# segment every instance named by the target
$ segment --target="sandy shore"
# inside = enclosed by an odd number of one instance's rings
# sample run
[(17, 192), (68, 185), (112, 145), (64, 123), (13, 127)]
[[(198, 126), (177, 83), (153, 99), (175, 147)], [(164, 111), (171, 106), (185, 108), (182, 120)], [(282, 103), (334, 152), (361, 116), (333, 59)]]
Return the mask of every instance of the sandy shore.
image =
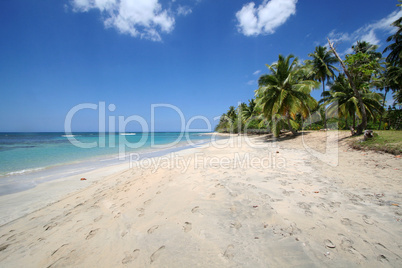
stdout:
[[(273, 142), (260, 137), (253, 137), (250, 144), (241, 136), (219, 141), (216, 145), (186, 150), (138, 163), (130, 168), (100, 173), (94, 173), (88, 177), (88, 185), (83, 189), (0, 227), (0, 267), (192, 267), (351, 267), (356, 266), (379, 267), (402, 267), (402, 184), (401, 159), (391, 155), (349, 150), (345, 138), (349, 133), (343, 133), (338, 137), (335, 132), (311, 132), (304, 135)], [(1, 202), (2, 211), (12, 211), (14, 202)], [(40, 190), (43, 195), (52, 188), (45, 183)], [(10, 195), (10, 200), (16, 200), (16, 196)]]

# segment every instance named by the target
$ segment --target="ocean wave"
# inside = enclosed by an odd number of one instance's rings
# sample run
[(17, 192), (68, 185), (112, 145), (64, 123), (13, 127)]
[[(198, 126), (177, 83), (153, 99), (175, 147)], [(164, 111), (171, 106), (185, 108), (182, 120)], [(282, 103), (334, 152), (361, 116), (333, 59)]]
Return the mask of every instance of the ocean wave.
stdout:
[(63, 137), (68, 137), (66, 138), (71, 137), (75, 137), (80, 136), (82, 135), (60, 135)]
[(39, 167), (41, 168), (24, 169), (24, 170), (15, 171), (7, 173), (4, 175), (2, 176), (7, 176), (18, 175), (34, 172), (46, 169), (43, 167)]
[(120, 135), (127, 136), (136, 135), (136, 133), (120, 133)]

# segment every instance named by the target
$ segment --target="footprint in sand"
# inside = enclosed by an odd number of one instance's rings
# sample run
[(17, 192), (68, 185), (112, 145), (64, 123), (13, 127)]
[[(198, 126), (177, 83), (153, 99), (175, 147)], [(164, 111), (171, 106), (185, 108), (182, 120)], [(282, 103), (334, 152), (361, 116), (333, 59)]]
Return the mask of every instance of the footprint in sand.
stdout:
[(352, 225), (352, 221), (348, 218), (343, 218), (341, 221), (342, 224), (347, 226), (351, 226)]
[(211, 198), (215, 198), (216, 194), (214, 193), (213, 193), (208, 197)]
[(59, 253), (64, 249), (66, 249), (64, 248), (70, 244), (64, 244), (61, 246), (52, 253), (51, 256), (53, 256), (55, 254), (59, 252)]
[(93, 222), (97, 222), (102, 219), (103, 216), (101, 215), (99, 216), (93, 220), (95, 221)]
[(353, 253), (352, 248), (353, 250), (353, 244), (354, 242), (346, 237), (347, 236), (341, 235), (339, 236), (343, 236), (342, 240), (341, 241), (340, 247), (344, 250), (346, 250)]
[(238, 230), (242, 227), (242, 224), (239, 222), (234, 222), (230, 224), (230, 228), (234, 228)]
[(77, 229), (76, 228), (76, 232), (80, 232), (85, 229), (85, 226), (83, 226)]
[(193, 213), (199, 212), (199, 206), (195, 206), (191, 211)]
[(341, 202), (330, 202), (329, 206), (332, 208), (339, 208), (341, 204)]
[(311, 205), (308, 204), (304, 202), (300, 202), (299, 201), (298, 206), (303, 209), (308, 210), (311, 208)]
[(14, 235), (12, 235), (5, 240), (7, 241), (11, 241), (9, 240), (14, 241), (16, 237), (15, 233)]
[(91, 239), (94, 235), (95, 236), (99, 229), (98, 227), (97, 229), (91, 230), (87, 236), (86, 239), (87, 240)]
[(158, 229), (159, 226), (157, 225), (152, 226), (150, 229), (148, 229), (147, 233), (150, 234), (151, 234), (157, 229)]
[(377, 260), (381, 262), (387, 261), (389, 260), (385, 257), (387, 256), (385, 256), (381, 254), (381, 256), (380, 254), (377, 258)]
[(282, 193), (287, 196), (289, 196), (295, 192), (293, 191), (291, 191), (283, 190)]
[(327, 239), (324, 241), (325, 246), (328, 248), (335, 248), (336, 247), (331, 240)]
[(131, 204), (131, 202), (129, 201), (124, 203), (119, 207), (124, 207)]
[(53, 222), (50, 223), (44, 226), (45, 230), (46, 231), (50, 230), (56, 226), (57, 226), (57, 224)]
[(229, 192), (230, 196), (235, 197), (237, 197), (239, 194), (236, 192)]
[(375, 222), (371, 219), (370, 218), (369, 216), (365, 215), (363, 215), (362, 218), (365, 223), (369, 225), (373, 225), (374, 223)]
[(74, 209), (80, 206), (83, 206), (84, 204), (85, 203), (80, 203), (74, 207)]
[(223, 255), (226, 259), (230, 260), (233, 259), (234, 255), (234, 245), (230, 244), (231, 245), (228, 245)]
[(144, 213), (145, 209), (143, 208), (137, 208), (137, 211), (142, 212), (137, 216), (140, 217), (141, 217), (145, 215)]
[(186, 233), (192, 230), (192, 223), (188, 222), (185, 222), (184, 226), (183, 227), (184, 232)]
[(160, 248), (153, 253), (150, 257), (150, 263), (152, 263), (158, 259), (164, 250), (165, 248), (165, 246), (161, 246)]
[(6, 249), (7, 249), (7, 247), (11, 244), (7, 244), (5, 245), (1, 245), (0, 248), (0, 252)]
[(136, 249), (131, 253), (129, 252), (125, 252), (126, 257), (122, 260), (122, 264), (126, 264), (130, 263), (136, 259), (139, 255), (140, 253), (140, 249)]
[(148, 200), (143, 203), (145, 205), (149, 205), (147, 204), (151, 203), (152, 199), (150, 199)]

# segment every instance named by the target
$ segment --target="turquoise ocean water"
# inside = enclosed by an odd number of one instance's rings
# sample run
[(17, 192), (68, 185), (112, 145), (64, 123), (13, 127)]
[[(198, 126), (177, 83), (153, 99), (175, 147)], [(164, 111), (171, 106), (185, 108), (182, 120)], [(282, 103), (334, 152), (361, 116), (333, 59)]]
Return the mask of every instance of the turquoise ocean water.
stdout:
[(147, 133), (117, 133), (110, 134), (88, 133), (75, 133), (71, 136), (64, 133), (55, 133), (0, 133), (0, 195), (16, 192), (34, 187), (39, 183), (63, 177), (67, 174), (72, 175), (95, 169), (101, 167), (123, 163), (118, 157), (137, 152), (141, 157), (153, 157), (195, 146), (211, 141), (211, 136), (204, 133), (179, 133), (169, 132)]

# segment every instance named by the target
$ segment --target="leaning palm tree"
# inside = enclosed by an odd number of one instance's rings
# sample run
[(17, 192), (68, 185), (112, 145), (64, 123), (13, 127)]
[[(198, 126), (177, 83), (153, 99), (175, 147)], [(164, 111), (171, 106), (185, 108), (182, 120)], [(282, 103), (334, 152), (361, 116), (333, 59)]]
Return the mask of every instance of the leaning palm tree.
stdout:
[(305, 79), (302, 67), (298, 63), (298, 59), (291, 55), (285, 57), (280, 54), (277, 62), (267, 66), (271, 73), (260, 77), (259, 82), (259, 88), (256, 93), (257, 104), (261, 106), (263, 114), (270, 122), (272, 131), (275, 137), (279, 136), (281, 126), (282, 128), (285, 124), (294, 135), (299, 124), (295, 121), (297, 114), (301, 114), (305, 119), (310, 113), (310, 110), (314, 108), (317, 104), (316, 100), (310, 96), (311, 90), (318, 87), (319, 83), (315, 81)]
[[(333, 83), (330, 83), (330, 91), (325, 93), (324, 95), (325, 104), (328, 105), (328, 112), (331, 116), (337, 113), (340, 118), (345, 118), (345, 121), (348, 117), (352, 118), (353, 125), (353, 129), (357, 128), (356, 127), (356, 117), (362, 118), (362, 114), (359, 108), (359, 102), (355, 95), (353, 90), (344, 74), (340, 74)], [(373, 119), (382, 114), (383, 110), (381, 103), (382, 95), (378, 93), (373, 92), (365, 88), (361, 93), (362, 100), (366, 111), (367, 117)]]

